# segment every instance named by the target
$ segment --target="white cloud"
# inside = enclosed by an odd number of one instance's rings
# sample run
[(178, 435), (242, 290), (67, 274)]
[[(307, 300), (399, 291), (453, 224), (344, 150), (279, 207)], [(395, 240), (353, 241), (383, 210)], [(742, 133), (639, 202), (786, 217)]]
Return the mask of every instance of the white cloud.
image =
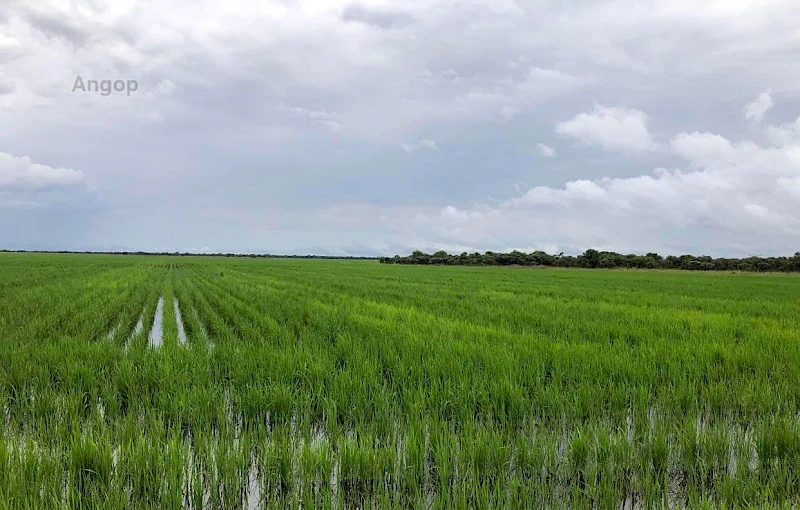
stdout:
[(800, 116), (793, 123), (789, 123), (777, 126), (767, 126), (766, 131), (767, 135), (773, 143), (779, 146), (785, 146), (800, 142)]
[(793, 200), (800, 202), (800, 177), (780, 177), (777, 182), (778, 184), (785, 194)]
[(759, 95), (755, 100), (744, 107), (745, 118), (755, 124), (760, 124), (763, 120), (765, 114), (773, 105), (773, 101), (771, 95), (771, 91), (767, 90)]
[[(150, 90), (143, 91), (142, 96), (151, 99), (157, 99), (160, 97), (170, 96), (178, 87), (171, 79), (164, 79), (159, 82)], [(138, 88), (133, 94), (139, 93)]]
[(645, 113), (635, 109), (620, 107), (610, 107), (599, 105), (592, 112), (579, 114), (569, 121), (560, 122), (556, 127), (556, 133), (573, 138), (587, 145), (596, 146), (608, 151), (647, 151), (655, 149), (657, 145), (652, 139), (647, 127), (648, 117)]
[(434, 151), (440, 151), (435, 141), (427, 139), (423, 139), (416, 143), (410, 144), (401, 144), (401, 148), (408, 154), (415, 152), (421, 149), (428, 149)]
[(45, 165), (33, 163), (29, 157), (16, 157), (0, 151), (0, 189), (16, 188), (30, 190), (39, 190), (77, 185), (84, 183), (84, 176), (82, 172), (64, 168), (55, 168)]
[(482, 219), (482, 215), (480, 211), (471, 211), (460, 209), (450, 205), (447, 205), (441, 212), (442, 217), (444, 218), (461, 221), (466, 221), (478, 219)]
[(557, 157), (557, 152), (550, 146), (543, 143), (538, 143), (537, 146), (541, 155), (545, 157), (552, 158)]
[(346, 126), (341, 121), (337, 113), (324, 110), (311, 110), (306, 108), (293, 106), (281, 105), (281, 110), (291, 113), (295, 116), (307, 119), (312, 125), (324, 127), (335, 133), (340, 133), (346, 130)]
[(570, 206), (582, 202), (599, 202), (608, 199), (608, 194), (601, 183), (597, 183), (587, 180), (577, 180), (566, 183), (564, 189), (556, 189), (545, 186), (538, 186), (531, 189), (519, 197), (511, 199), (502, 204), (507, 208), (548, 206)]
[(505, 121), (509, 121), (519, 114), (519, 110), (510, 106), (506, 105), (500, 108), (500, 114), (501, 118)]
[(81, 194), (85, 188), (85, 179), (82, 172), (66, 168), (54, 167), (32, 162), (29, 157), (16, 157), (8, 153), (0, 152), (0, 208), (27, 209), (34, 209), (56, 203), (70, 202), (70, 194)]
[(675, 136), (671, 143), (672, 148), (674, 152), (688, 160), (693, 164), (701, 166), (712, 166), (718, 164), (728, 164), (735, 155), (735, 151), (732, 143), (723, 136), (707, 133), (694, 132), (692, 133), (682, 133)]

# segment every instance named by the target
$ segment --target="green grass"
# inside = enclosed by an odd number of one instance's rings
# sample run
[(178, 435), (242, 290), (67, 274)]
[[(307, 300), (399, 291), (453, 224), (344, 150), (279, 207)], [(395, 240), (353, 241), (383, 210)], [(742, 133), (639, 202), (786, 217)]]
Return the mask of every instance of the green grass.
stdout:
[[(0, 254), (0, 508), (239, 508), (243, 507), (368, 508), (621, 507), (788, 507), (800, 505), (800, 275), (394, 266), (376, 262), (36, 254)], [(159, 297), (163, 298), (163, 340), (156, 349), (147, 341)], [(181, 312), (187, 343), (180, 342), (174, 300)], [(141, 315), (145, 329), (132, 334)]]

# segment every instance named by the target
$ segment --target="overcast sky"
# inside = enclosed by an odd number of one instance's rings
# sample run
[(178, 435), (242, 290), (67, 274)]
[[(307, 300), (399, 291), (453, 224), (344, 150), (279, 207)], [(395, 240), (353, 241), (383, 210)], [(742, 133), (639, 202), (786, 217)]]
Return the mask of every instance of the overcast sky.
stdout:
[[(0, 244), (2, 248), (302, 253), (369, 255), (432, 251), (519, 250), (577, 253), (591, 247), (618, 251), (724, 255), (791, 254), (800, 250), (800, 7), (799, 1), (580, 1), (442, 0), (398, 2), (315, 0), (220, 2), (0, 0)], [(126, 90), (88, 91), (88, 80), (120, 80)]]

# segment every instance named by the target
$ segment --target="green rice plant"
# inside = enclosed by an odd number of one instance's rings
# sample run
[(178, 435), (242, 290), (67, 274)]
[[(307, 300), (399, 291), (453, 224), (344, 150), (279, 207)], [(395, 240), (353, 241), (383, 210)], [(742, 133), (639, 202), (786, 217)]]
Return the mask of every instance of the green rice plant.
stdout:
[(69, 499), (71, 507), (86, 508), (96, 507), (107, 500), (112, 489), (114, 469), (112, 452), (110, 444), (106, 438), (90, 435), (76, 436), (72, 440), (69, 469)]
[[(93, 505), (101, 499), (116, 508), (245, 507), (252, 498), (275, 507), (468, 508), (520, 507), (717, 507), (790, 506), (800, 504), (798, 485), (800, 385), (800, 311), (796, 305), (796, 275), (510, 269), (471, 267), (405, 267), (368, 262), (221, 258), (0, 254), (0, 507), (56, 508)], [(159, 296), (163, 298), (163, 344), (156, 349), (146, 347)], [(188, 346), (179, 344), (175, 298), (186, 330)], [(133, 334), (141, 315), (143, 329)]]

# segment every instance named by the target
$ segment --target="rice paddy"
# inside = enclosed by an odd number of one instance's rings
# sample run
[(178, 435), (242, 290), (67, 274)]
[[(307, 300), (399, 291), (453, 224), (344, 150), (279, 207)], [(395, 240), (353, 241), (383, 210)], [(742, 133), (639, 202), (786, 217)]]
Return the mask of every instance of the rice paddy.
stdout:
[(798, 506), (800, 495), (800, 275), (756, 274), (400, 266), (359, 261), (33, 254), (0, 254), (0, 508), (533, 508), (605, 508)]

